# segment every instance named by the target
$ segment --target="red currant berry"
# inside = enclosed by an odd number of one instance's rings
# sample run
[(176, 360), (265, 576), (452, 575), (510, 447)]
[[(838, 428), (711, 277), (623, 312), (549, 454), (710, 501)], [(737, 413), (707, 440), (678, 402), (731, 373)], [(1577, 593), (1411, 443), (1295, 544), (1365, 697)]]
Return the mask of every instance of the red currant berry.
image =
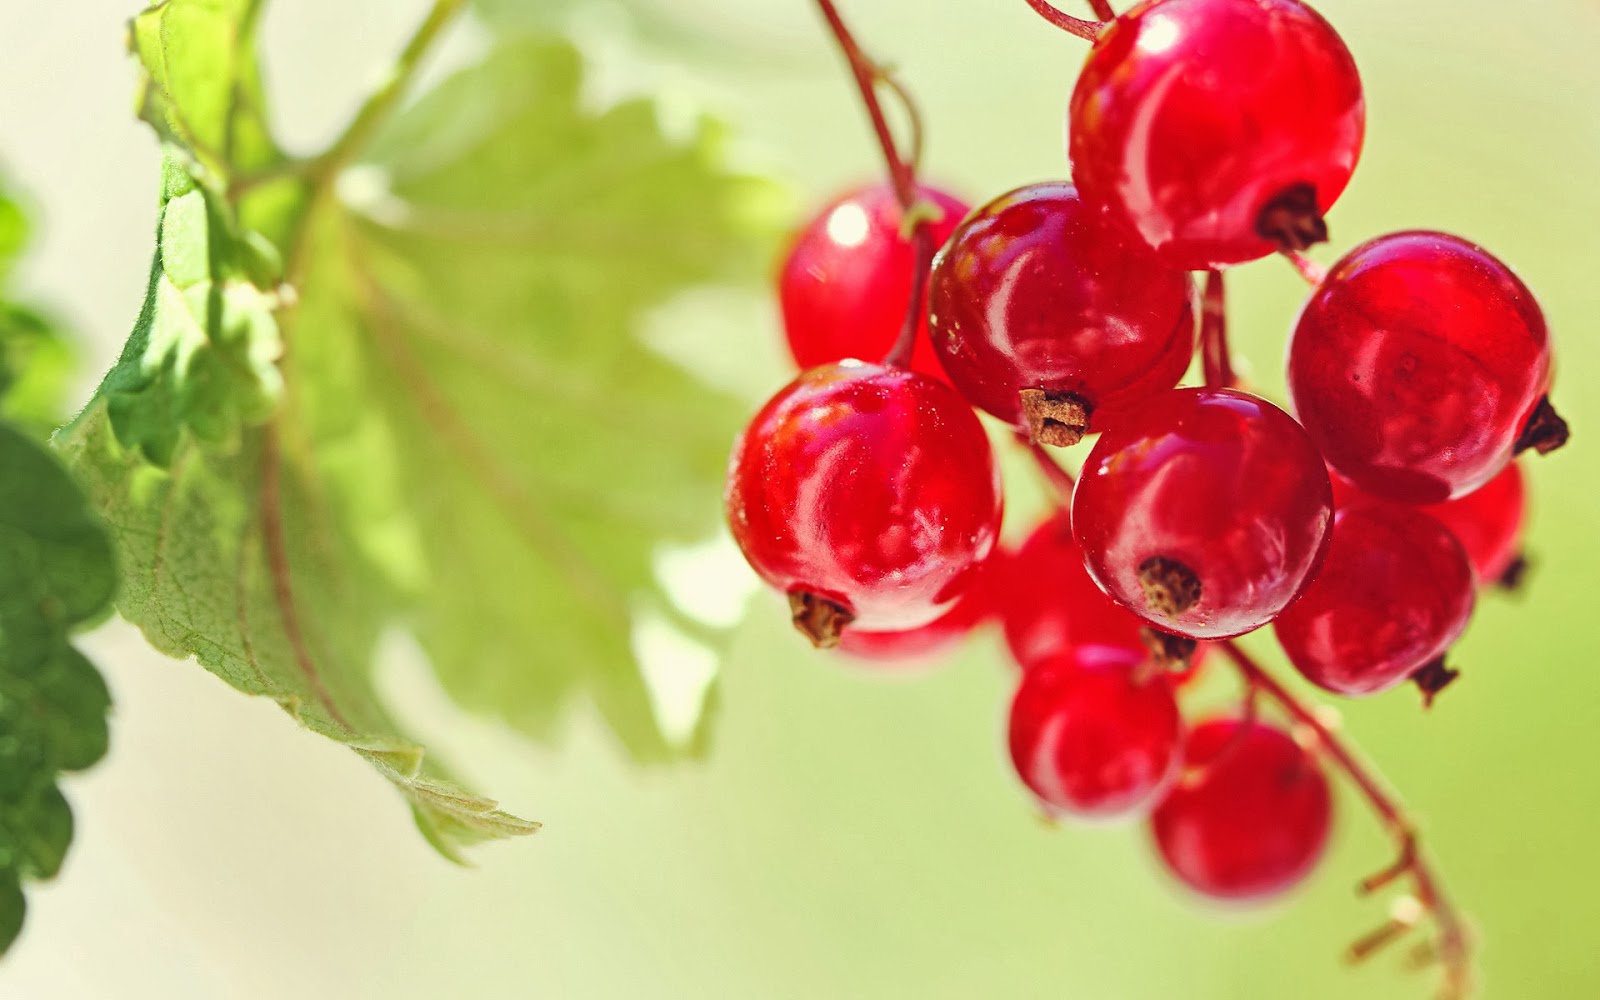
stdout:
[(982, 207), (961, 223), (936, 259), (930, 281), (931, 340), (952, 383), (975, 405), (1050, 444), (1071, 445), (1084, 433), (1114, 426), (1121, 414), (1178, 383), (1193, 354), (1195, 331), (1188, 275), (1163, 264), (1112, 224), (1103, 209), (1086, 205), (1069, 183), (1041, 183), (1015, 190)]
[(1288, 385), (1294, 409), (1331, 466), (1367, 493), (1410, 503), (1434, 503), (1461, 496), (1488, 481), (1509, 461), (1549, 387), (1551, 365), (1546, 324), (1535, 298), (1510, 269), (1482, 249), (1453, 236), (1430, 232), (1404, 232), (1382, 236), (1358, 247), (1341, 259), (1313, 292), (1296, 323), (1288, 347)]
[(1140, 650), (1143, 621), (1105, 595), (1087, 574), (1082, 553), (1074, 539), (1067, 511), (1062, 510), (1040, 524), (1010, 557), (997, 584), (997, 604), (1007, 643), (1016, 662), (1025, 669), (1072, 646), (1104, 645)]
[(1502, 580), (1518, 561), (1525, 507), (1525, 487), (1519, 464), (1513, 461), (1486, 484), (1460, 498), (1421, 508), (1444, 524), (1462, 544), (1479, 581), (1486, 584)]
[(835, 645), (841, 629), (851, 623), (868, 630), (901, 630), (921, 627), (944, 613), (964, 590), (974, 566), (992, 551), (1002, 517), (1000, 480), (987, 437), (975, 414), (949, 386), (911, 371), (850, 361), (821, 366), (804, 372), (761, 408), (736, 442), (731, 458), (725, 500), (731, 533), (751, 565), (766, 582), (789, 595), (797, 626), (819, 645)]
[(1286, 892), (1311, 874), (1324, 849), (1331, 824), (1332, 800), (1328, 783), (1317, 762), (1285, 733), (1260, 721), (1218, 719), (1205, 722), (1191, 731), (1184, 747), (1186, 772), (1152, 814), (1151, 826), (1159, 853), (1170, 870), (1188, 887), (1207, 896), (1230, 900), (1256, 900)]
[(1007, 557), (998, 547), (984, 562), (976, 566), (965, 589), (949, 610), (928, 624), (908, 630), (873, 631), (852, 627), (843, 630), (839, 647), (842, 651), (860, 659), (880, 664), (898, 664), (910, 661), (926, 660), (949, 649), (964, 639), (994, 612), (991, 582), (1003, 574), (999, 564)]
[(1336, 512), (1327, 556), (1313, 581), (1274, 621), (1275, 634), (1292, 664), (1312, 683), (1340, 695), (1369, 695), (1391, 688), (1443, 654), (1465, 629), (1474, 605), (1474, 578), (1462, 546), (1443, 524), (1418, 509), (1397, 504), (1369, 502), (1343, 507)]
[[(1514, 460), (1486, 484), (1460, 498), (1417, 508), (1438, 520), (1460, 541), (1480, 585), (1504, 582), (1509, 574), (1517, 574), (1525, 511), (1525, 487), (1520, 465)], [(1383, 501), (1364, 492), (1334, 472), (1331, 476), (1336, 508)]]
[(1269, 402), (1234, 389), (1175, 389), (1146, 405), (1136, 420), (1103, 434), (1089, 455), (1073, 496), (1072, 520), (1091, 575), (1107, 594), (1161, 630), (1198, 639), (1224, 638), (1247, 632), (1269, 621), (1296, 596), (1323, 556), (1332, 512), (1331, 488), (1323, 461), (1295, 420)]
[(1358, 160), (1364, 129), (1364, 101), (1354, 60), (1335, 31), (1316, 13), (1296, 0), (1146, 0), (1112, 21), (1095, 42), (1072, 96), (1068, 131), (1074, 179), (1088, 200), (1105, 203), (1173, 266), (1198, 270), (1256, 259), (1280, 248), (1299, 249), (1327, 238), (1322, 217), (1344, 189)]
[[(780, 271), (779, 296), (790, 351), (801, 369), (848, 358), (876, 361), (888, 354), (902, 330), (912, 292), (915, 255), (913, 245), (901, 232), (903, 214), (891, 187), (881, 184), (855, 190), (829, 205), (798, 234)], [(941, 246), (969, 209), (962, 202), (935, 188), (920, 185), (917, 196), (943, 212), (941, 217), (928, 225), (935, 247)], [(943, 372), (932, 353), (924, 323), (917, 336), (911, 367), (943, 379)]]
[(1091, 645), (1064, 649), (1023, 673), (1010, 712), (1009, 747), (1017, 774), (1047, 808), (1080, 817), (1119, 818), (1147, 810), (1174, 779), (1180, 759), (1181, 720), (1170, 679), (1139, 651)]

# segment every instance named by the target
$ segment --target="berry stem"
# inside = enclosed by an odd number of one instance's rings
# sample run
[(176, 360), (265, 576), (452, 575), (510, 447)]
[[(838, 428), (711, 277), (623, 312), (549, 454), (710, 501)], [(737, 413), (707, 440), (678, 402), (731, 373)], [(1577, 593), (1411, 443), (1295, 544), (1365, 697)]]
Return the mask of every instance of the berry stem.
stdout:
[(1213, 268), (1208, 271), (1202, 300), (1201, 327), (1200, 337), (1204, 380), (1207, 387), (1236, 388), (1237, 379), (1231, 363), (1227, 334), (1224, 282), (1222, 272)]
[[(884, 365), (906, 368), (910, 362), (925, 298), (928, 275), (935, 250), (926, 209), (918, 203), (916, 171), (920, 160), (923, 134), (919, 112), (908, 91), (882, 66), (864, 52), (843, 20), (832, 0), (816, 0), (818, 8), (849, 65), (885, 161), (891, 185), (905, 220), (912, 227), (910, 235), (914, 251), (913, 287), (904, 324), (897, 340), (883, 360)], [(905, 110), (910, 134), (910, 155), (902, 154), (887, 121), (877, 89), (880, 84), (896, 96)]]
[(1057, 27), (1086, 40), (1094, 41), (1104, 26), (1104, 22), (1091, 21), (1075, 17), (1064, 12), (1053, 6), (1045, 0), (1027, 0), (1028, 4), (1042, 17)]
[(1025, 434), (1020, 433), (1016, 436), (1024, 444), (1049, 483), (1058, 495), (1059, 504), (1063, 507), (1070, 503), (1076, 480), (1071, 473), (1059, 463), (1046, 447)]
[(1323, 265), (1309, 258), (1297, 251), (1284, 249), (1280, 252), (1295, 268), (1304, 279), (1313, 287), (1320, 285), (1326, 278), (1327, 270)]
[(1103, 22), (1108, 22), (1114, 19), (1116, 15), (1108, 0), (1089, 0), (1089, 5), (1094, 15)]
[(1246, 684), (1276, 702), (1288, 715), (1315, 735), (1324, 754), (1349, 778), (1397, 844), (1397, 859), (1391, 866), (1364, 881), (1360, 887), (1363, 894), (1373, 892), (1409, 875), (1416, 899), (1426, 913), (1431, 914), (1437, 927), (1436, 952), (1444, 970), (1439, 1000), (1458, 1000), (1468, 994), (1471, 962), (1468, 937), (1462, 918), (1445, 896), (1433, 866), (1421, 850), (1418, 829), (1402, 805), (1377, 777), (1316, 713), (1270, 674), (1231, 639), (1217, 644), (1237, 668)]

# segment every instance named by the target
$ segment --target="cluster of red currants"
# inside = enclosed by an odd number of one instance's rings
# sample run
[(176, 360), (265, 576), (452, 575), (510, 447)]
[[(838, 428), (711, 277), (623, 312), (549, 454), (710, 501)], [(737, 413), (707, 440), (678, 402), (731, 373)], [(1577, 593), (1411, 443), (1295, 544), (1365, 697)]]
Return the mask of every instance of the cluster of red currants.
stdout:
[[(878, 658), (927, 654), (995, 617), (1021, 670), (1010, 717), (1010, 753), (1022, 781), (1051, 812), (1092, 817), (1147, 815), (1161, 855), (1180, 880), (1211, 897), (1261, 898), (1293, 886), (1311, 870), (1327, 837), (1331, 799), (1316, 747), (1248, 711), (1184, 725), (1175, 693), (1207, 646), (1271, 624), (1287, 658), (1310, 682), (1339, 695), (1372, 695), (1412, 678), (1430, 699), (1453, 675), (1442, 658), (1467, 625), (1477, 590), (1516, 571), (1524, 489), (1513, 456), (1562, 444), (1567, 430), (1547, 401), (1552, 366), (1545, 321), (1531, 293), (1505, 265), (1475, 244), (1437, 231), (1384, 234), (1353, 249), (1317, 279), (1288, 339), (1287, 380), (1293, 414), (1234, 385), (1221, 310), (1221, 269), (1326, 239), (1323, 216), (1350, 180), (1362, 144), (1365, 104), (1353, 59), (1334, 29), (1299, 0), (1149, 0), (1095, 28), (1068, 112), (1072, 182), (1032, 183), (972, 211), (942, 192), (919, 186), (912, 212), (892, 186), (865, 188), (830, 205), (796, 239), (779, 280), (785, 330), (802, 374), (764, 405), (735, 443), (725, 500), (733, 537), (762, 579), (788, 596), (797, 627), (815, 643)], [(976, 408), (998, 419), (1040, 456), (1098, 434), (1076, 482), (1055, 466), (1064, 504), (1012, 550), (1001, 547), (1002, 481)], [(924, 276), (910, 235), (919, 224), (940, 249)], [(1177, 387), (1199, 353), (1205, 385)], [(1195, 295), (1191, 271), (1208, 271), (1205, 297)]]

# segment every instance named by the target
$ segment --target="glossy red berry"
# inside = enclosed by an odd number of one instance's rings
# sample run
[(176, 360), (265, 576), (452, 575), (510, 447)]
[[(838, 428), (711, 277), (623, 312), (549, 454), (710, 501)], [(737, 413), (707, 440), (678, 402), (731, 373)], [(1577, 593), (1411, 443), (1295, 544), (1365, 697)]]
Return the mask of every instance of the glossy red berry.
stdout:
[(1336, 32), (1315, 12), (1296, 0), (1145, 0), (1112, 21), (1095, 42), (1072, 96), (1069, 129), (1073, 177), (1086, 198), (1106, 204), (1174, 267), (1201, 269), (1256, 259), (1282, 247), (1298, 249), (1327, 237), (1321, 217), (1344, 189), (1358, 160), (1364, 129), (1364, 101), (1354, 61)]
[[(903, 214), (891, 187), (880, 184), (855, 190), (827, 206), (799, 232), (787, 255), (779, 277), (779, 296), (787, 342), (797, 365), (803, 369), (847, 358), (876, 361), (886, 356), (901, 332), (911, 297), (915, 256), (913, 244), (901, 234)], [(941, 190), (919, 185), (918, 196), (942, 212), (942, 217), (928, 225), (936, 248), (943, 244), (968, 210), (966, 205)], [(925, 320), (914, 347), (912, 368), (943, 379), (943, 373), (929, 346)]]
[(993, 582), (1004, 573), (1001, 564), (1007, 555), (997, 547), (992, 554), (975, 568), (966, 587), (950, 609), (926, 625), (906, 630), (873, 631), (854, 627), (845, 628), (840, 637), (840, 650), (862, 660), (887, 665), (926, 660), (949, 650), (966, 638), (994, 612)]
[(1010, 712), (1009, 747), (1017, 774), (1047, 808), (1080, 817), (1110, 818), (1127, 816), (1148, 809), (1175, 777), (1180, 759), (1181, 721), (1170, 679), (1137, 650), (1092, 646), (1065, 648), (1023, 673)]
[(1104, 430), (1151, 396), (1173, 387), (1188, 366), (1194, 349), (1195, 327), (1188, 274), (1164, 265), (1112, 223), (1103, 209), (1085, 204), (1070, 183), (1041, 183), (1015, 190), (978, 209), (958, 227), (934, 263), (930, 293), (932, 343), (951, 381), (971, 403), (1050, 444), (1074, 444), (1082, 433)]
[(1297, 423), (1272, 403), (1236, 390), (1195, 388), (1174, 390), (1147, 404), (1136, 419), (1103, 435), (1087, 459), (1073, 496), (1072, 519), (1091, 576), (1106, 593), (1160, 629), (1199, 640), (1240, 635), (1268, 622), (1297, 595), (1323, 556), (1332, 512), (1331, 488), (1323, 461)]
[(1532, 294), (1506, 266), (1479, 247), (1455, 237), (1433, 232), (1403, 232), (1383, 236), (1357, 247), (1338, 262), (1311, 295), (1296, 324), (1288, 347), (1288, 385), (1295, 412), (1332, 467), (1367, 493), (1410, 503), (1434, 503), (1463, 495), (1485, 483), (1505, 466), (1549, 387), (1551, 363), (1545, 320)]
[(914, 372), (858, 362), (843, 362), (810, 369), (784, 388), (758, 412), (736, 442), (730, 463), (725, 500), (729, 526), (746, 559), (766, 582), (789, 595), (797, 626), (820, 645), (831, 645), (848, 623), (868, 630), (905, 630), (925, 625), (946, 612), (964, 590), (974, 566), (991, 553), (1002, 517), (1000, 482), (987, 437), (975, 414), (949, 386)]
[(1419, 509), (1391, 503), (1361, 502), (1337, 510), (1327, 556), (1311, 584), (1274, 621), (1275, 634), (1292, 664), (1312, 683), (1340, 695), (1369, 695), (1394, 687), (1444, 653), (1466, 627), (1474, 605), (1474, 577), (1461, 544), (1443, 524)]
[(1063, 509), (1041, 523), (1010, 556), (997, 583), (996, 601), (1008, 647), (1018, 664), (1025, 668), (1074, 646), (1104, 645), (1136, 650), (1142, 648), (1140, 631), (1144, 622), (1105, 595), (1088, 575), (1081, 550), (1075, 541), (1067, 512)]
[(1420, 508), (1444, 524), (1462, 544), (1480, 583), (1487, 584), (1501, 580), (1519, 557), (1525, 507), (1525, 486), (1519, 463), (1512, 462), (1486, 484), (1460, 498)]
[(1259, 900), (1292, 889), (1311, 873), (1325, 848), (1331, 823), (1332, 800), (1328, 783), (1318, 763), (1285, 733), (1260, 721), (1218, 719), (1205, 722), (1191, 731), (1184, 746), (1186, 772), (1152, 814), (1151, 826), (1158, 850), (1167, 867), (1188, 887), (1209, 897), (1231, 900)]

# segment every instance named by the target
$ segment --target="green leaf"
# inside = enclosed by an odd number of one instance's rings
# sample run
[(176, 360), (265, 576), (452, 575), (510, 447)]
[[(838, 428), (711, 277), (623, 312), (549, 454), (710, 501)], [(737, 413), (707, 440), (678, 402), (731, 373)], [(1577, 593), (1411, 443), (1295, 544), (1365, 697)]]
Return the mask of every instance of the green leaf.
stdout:
[(27, 218), (18, 202), (8, 193), (0, 177), (0, 418), (42, 440), (61, 423), (65, 395), (72, 377), (75, 355), (62, 333), (60, 324), (37, 306), (13, 300), (9, 284), (12, 268), (28, 241), (30, 231)]
[(257, 286), (271, 266), (263, 263), (257, 241), (238, 231), (225, 198), (185, 172), (182, 152), (169, 149), (155, 260), (142, 310), (120, 360), (101, 387), (118, 440), (160, 466), (169, 465), (184, 429), (202, 442), (230, 449), (237, 446), (240, 429), (270, 417), (283, 386), (276, 362), (282, 348), (274, 312), (278, 296)]
[[(126, 575), (118, 607), (164, 653), (193, 657), (241, 691), (272, 697), (313, 730), (352, 746), (406, 794), (425, 836), (449, 855), (471, 840), (530, 832), (532, 825), (452, 786), (392, 721), (372, 686), (374, 649), (386, 629), (413, 632), (451, 696), (541, 739), (555, 736), (575, 700), (596, 705), (625, 745), (643, 760), (701, 747), (704, 734), (673, 742), (663, 732), (631, 647), (640, 615), (677, 622), (705, 643), (720, 637), (688, 623), (653, 576), (651, 560), (662, 543), (699, 541), (715, 531), (721, 473), (738, 409), (641, 344), (636, 334), (647, 312), (687, 287), (751, 270), (764, 253), (766, 186), (726, 170), (715, 127), (669, 138), (645, 100), (594, 111), (582, 97), (582, 65), (574, 48), (560, 41), (505, 41), (378, 129), (360, 163), (341, 170), (358, 145), (346, 139), (275, 185), (234, 184), (242, 164), (214, 153), (233, 113), (208, 92), (186, 98), (200, 71), (177, 63), (196, 51), (179, 27), (198, 20), (196, 39), (244, 37), (214, 22), (235, 3), (172, 0), (152, 8), (136, 49), (148, 60), (157, 130), (170, 142), (160, 236), (145, 305), (126, 350), (88, 410), (57, 440), (113, 532)], [(388, 111), (382, 91), (358, 116), (362, 136)], [(254, 80), (252, 58), (228, 64)]]
[(107, 745), (106, 715), (111, 701), (99, 672), (67, 641), (70, 633), (105, 614), (117, 583), (111, 544), (71, 478), (42, 446), (11, 426), (0, 424), (0, 583), (0, 952), (9, 946), (21, 928), (25, 906), (19, 880), (51, 878), (58, 872), (72, 836), (72, 814), (56, 783), (59, 773), (86, 768), (104, 756)]
[(264, 0), (161, 0), (133, 19), (129, 28), (129, 48), (145, 70), (137, 100), (140, 116), (152, 125), (162, 139), (190, 152), (200, 164), (217, 174), (228, 175), (265, 168), (284, 159), (269, 135), (255, 35)]
[(319, 234), (319, 250), (341, 265), (306, 288), (306, 322), (352, 328), (363, 348), (337, 384), (362, 389), (355, 402), (378, 413), (402, 442), (394, 473), (413, 510), (431, 512), (426, 521), (450, 526), (418, 534), (429, 585), (414, 604), (413, 625), (447, 689), (466, 706), (500, 715), (534, 737), (549, 737), (573, 695), (587, 694), (631, 751), (645, 759), (669, 754), (629, 647), (631, 625), (642, 608), (671, 612), (649, 565), (658, 543), (702, 539), (715, 530), (720, 482), (739, 409), (641, 345), (633, 333), (644, 312), (682, 287), (715, 279), (761, 258), (744, 230), (746, 215), (767, 190), (719, 167), (719, 136), (708, 126), (682, 143), (664, 137), (650, 103), (630, 101), (595, 115), (582, 110), (580, 58), (563, 42), (516, 41), (499, 46), (480, 66), (448, 80), (396, 122), (374, 149), (373, 164), (348, 178), (343, 190), (353, 213)]

